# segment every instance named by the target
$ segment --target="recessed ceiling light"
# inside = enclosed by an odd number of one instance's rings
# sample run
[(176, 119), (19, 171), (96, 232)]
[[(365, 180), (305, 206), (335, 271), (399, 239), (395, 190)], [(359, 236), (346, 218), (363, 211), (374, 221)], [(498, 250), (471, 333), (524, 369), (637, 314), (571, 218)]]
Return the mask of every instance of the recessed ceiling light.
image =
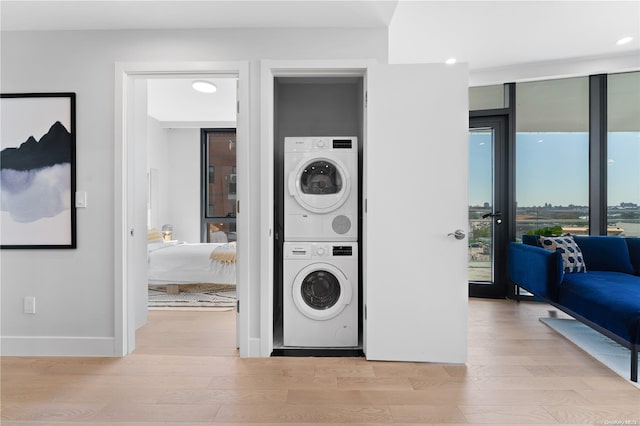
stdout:
[(618, 45), (622, 45), (627, 44), (633, 40), (633, 37), (630, 36), (619, 39), (616, 43)]
[(448, 59), (444, 62), (448, 65), (452, 65), (456, 63), (457, 61), (454, 57)]
[(202, 80), (197, 80), (192, 83), (192, 87), (197, 91), (204, 93), (213, 93), (217, 91), (217, 89), (216, 85), (210, 82)]

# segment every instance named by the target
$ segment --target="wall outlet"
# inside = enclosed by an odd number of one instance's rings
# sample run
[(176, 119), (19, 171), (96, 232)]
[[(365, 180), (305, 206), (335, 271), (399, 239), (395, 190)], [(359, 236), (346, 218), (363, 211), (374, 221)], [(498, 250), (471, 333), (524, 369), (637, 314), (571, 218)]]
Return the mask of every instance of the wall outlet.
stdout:
[(24, 313), (27, 314), (35, 314), (36, 310), (35, 301), (35, 297), (33, 296), (25, 296), (24, 299)]

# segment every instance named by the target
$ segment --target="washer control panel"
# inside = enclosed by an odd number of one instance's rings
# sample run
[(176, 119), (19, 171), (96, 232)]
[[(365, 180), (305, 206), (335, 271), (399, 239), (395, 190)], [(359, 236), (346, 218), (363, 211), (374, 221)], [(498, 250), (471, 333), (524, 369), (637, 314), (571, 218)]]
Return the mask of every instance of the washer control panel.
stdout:
[(298, 243), (293, 243), (285, 244), (284, 249), (284, 259), (300, 259), (323, 258), (353, 256), (354, 254), (354, 246), (337, 243), (334, 244), (317, 242), (311, 243), (302, 242)]

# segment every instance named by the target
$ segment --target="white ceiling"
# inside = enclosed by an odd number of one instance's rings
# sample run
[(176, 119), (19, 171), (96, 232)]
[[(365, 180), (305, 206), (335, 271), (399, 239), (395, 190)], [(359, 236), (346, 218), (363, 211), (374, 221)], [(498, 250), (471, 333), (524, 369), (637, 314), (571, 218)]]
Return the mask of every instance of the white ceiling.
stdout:
[[(399, 2), (390, 26), (390, 63), (427, 62), (442, 62), (453, 56), (459, 61), (468, 63), (471, 70), (511, 66), (519, 64), (627, 54), (633, 52), (640, 57), (640, 1), (427, 1)], [(623, 46), (616, 45), (616, 41), (626, 36), (635, 37), (632, 42)]]
[(148, 115), (161, 122), (163, 127), (235, 127), (236, 113), (236, 78), (206, 78), (198, 77), (197, 80), (204, 80), (214, 83), (218, 90), (214, 93), (203, 93), (195, 91), (192, 87), (192, 82), (196, 79), (174, 78), (148, 79)]
[[(333, 27), (389, 28), (390, 63), (425, 62), (441, 62), (452, 56), (469, 64), (470, 71), (474, 71), (562, 60), (576, 61), (582, 58), (601, 58), (640, 55), (640, 0), (618, 1), (612, 0), (590, 1), (455, 1), (402, 0), (398, 1), (298, 0), (276, 1), (156, 0), (134, 1), (62, 1), (0, 0), (0, 28), (4, 31), (36, 30), (137, 29), (173, 29)], [(625, 36), (634, 36), (634, 41), (620, 47), (614, 42)]]
[[(24, 30), (71, 30), (259, 28), (327, 27), (390, 28), (390, 62), (440, 62), (452, 56), (469, 64), (471, 70), (498, 67), (522, 63), (625, 54), (634, 51), (640, 55), (640, 0), (560, 1), (493, 1), (367, 0), (237, 0), (233, 1), (211, 0), (83, 0), (69, 1), (47, 0), (0, 0), (0, 27), (3, 31)], [(632, 43), (618, 47), (614, 42), (624, 36), (636, 37)]]
[(106, 30), (129, 29), (178, 29), (306, 27), (382, 27), (389, 26), (397, 1), (321, 1), (291, 0), (280, 1), (260, 0), (237, 0), (233, 1), (211, 0), (148, 0), (114, 1), (92, 0), (60, 1), (2, 0), (2, 30), (62, 30), (66, 29), (81, 30), (95, 29)]

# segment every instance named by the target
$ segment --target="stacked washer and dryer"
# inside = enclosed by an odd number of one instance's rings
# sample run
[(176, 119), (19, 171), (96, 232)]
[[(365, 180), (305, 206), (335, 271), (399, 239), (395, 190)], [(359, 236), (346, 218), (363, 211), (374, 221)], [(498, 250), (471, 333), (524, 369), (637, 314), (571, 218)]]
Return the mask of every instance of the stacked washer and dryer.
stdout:
[(358, 147), (357, 137), (285, 137), (284, 156), (284, 231), (283, 256), (283, 343), (285, 347), (300, 348), (333, 348), (356, 347), (359, 339), (358, 332)]

